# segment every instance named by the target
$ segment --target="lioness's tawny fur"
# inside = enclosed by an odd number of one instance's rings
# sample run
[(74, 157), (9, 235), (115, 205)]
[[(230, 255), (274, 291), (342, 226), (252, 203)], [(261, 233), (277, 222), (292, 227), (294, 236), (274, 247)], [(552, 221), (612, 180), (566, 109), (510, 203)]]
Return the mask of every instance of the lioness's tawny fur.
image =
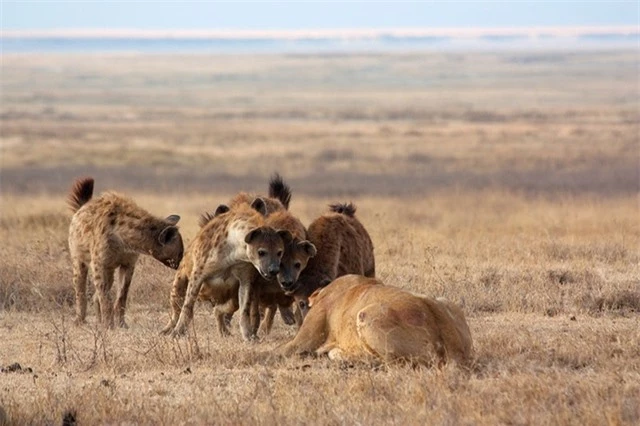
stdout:
[[(97, 302), (103, 324), (108, 327), (114, 326), (114, 310), (118, 326), (126, 327), (124, 316), (128, 292), (137, 260), (140, 254), (148, 254), (175, 270), (183, 257), (183, 244), (181, 236), (176, 225), (180, 217), (174, 214), (163, 219), (154, 216), (138, 206), (131, 199), (112, 192), (108, 192), (92, 200), (94, 181), (92, 177), (76, 180), (68, 198), (68, 204), (74, 213), (69, 230), (69, 245), (73, 268), (73, 280), (76, 296), (76, 323), (84, 322), (86, 315), (86, 285), (89, 269), (96, 288)], [(119, 273), (121, 284), (114, 307), (111, 298), (111, 289), (116, 268)]]
[(335, 280), (327, 286), (316, 291), (310, 298), (310, 310), (294, 339), (278, 348), (279, 352), (286, 356), (305, 353), (328, 354), (331, 359), (350, 361), (358, 360), (380, 362), (395, 362), (400, 361), (428, 365), (440, 365), (451, 359), (466, 367), (471, 360), (472, 352), (471, 335), (462, 310), (453, 304), (441, 299), (433, 299), (394, 287), (384, 285), (378, 280), (358, 275), (346, 275)]

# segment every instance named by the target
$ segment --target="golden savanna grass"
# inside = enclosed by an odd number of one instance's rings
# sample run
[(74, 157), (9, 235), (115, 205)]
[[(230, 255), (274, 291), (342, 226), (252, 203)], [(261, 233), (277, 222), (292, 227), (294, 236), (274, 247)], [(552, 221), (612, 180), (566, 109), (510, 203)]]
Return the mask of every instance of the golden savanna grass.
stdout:
[[(640, 233), (636, 52), (536, 52), (532, 53), (321, 56), (4, 55), (2, 67), (2, 151), (0, 239), (0, 366), (20, 363), (22, 372), (1, 372), (0, 402), (11, 424), (58, 424), (71, 411), (80, 424), (247, 424), (638, 424), (640, 420)], [(91, 310), (87, 326), (73, 327), (73, 295), (67, 237), (70, 215), (63, 200), (75, 176), (95, 175), (97, 192), (116, 188), (156, 215), (180, 214), (182, 236), (189, 242), (197, 231), (198, 215), (229, 199), (238, 189), (264, 193), (270, 173), (279, 170), (294, 190), (291, 209), (307, 225), (336, 201), (353, 201), (374, 242), (377, 274), (385, 282), (432, 296), (443, 296), (463, 306), (474, 338), (475, 362), (470, 372), (451, 366), (440, 369), (335, 364), (325, 359), (274, 357), (271, 350), (294, 336), (295, 330), (277, 319), (272, 333), (256, 345), (242, 342), (235, 317), (230, 338), (219, 338), (209, 306), (197, 305), (194, 325), (186, 338), (175, 340), (157, 336), (167, 319), (172, 270), (144, 257), (135, 271), (127, 314), (130, 329), (102, 332)]]

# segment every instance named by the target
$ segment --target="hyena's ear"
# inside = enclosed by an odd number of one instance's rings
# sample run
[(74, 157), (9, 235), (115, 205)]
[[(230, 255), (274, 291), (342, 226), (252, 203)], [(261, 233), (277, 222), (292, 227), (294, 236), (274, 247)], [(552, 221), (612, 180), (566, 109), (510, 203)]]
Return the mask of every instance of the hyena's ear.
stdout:
[(262, 234), (265, 230), (262, 228), (253, 228), (245, 237), (245, 244), (249, 244)]
[(265, 202), (262, 198), (258, 197), (256, 198), (255, 198), (251, 204), (251, 207), (260, 213), (264, 216), (268, 215), (267, 214), (267, 207)]
[(298, 246), (303, 249), (306, 254), (311, 258), (315, 256), (317, 254), (317, 250), (314, 244), (306, 240), (305, 240), (298, 242)]
[(178, 233), (178, 228), (174, 226), (171, 226), (164, 228), (160, 233), (158, 237), (158, 241), (161, 245), (165, 245), (169, 243), (175, 238)]
[(216, 209), (213, 217), (218, 216), (227, 212), (230, 210), (229, 206), (228, 206), (224, 204), (220, 204)]
[(176, 225), (179, 221), (180, 220), (180, 216), (178, 215), (170, 215), (164, 220), (167, 222), (172, 225)]
[(285, 245), (288, 245), (293, 239), (293, 237), (290, 231), (286, 230), (278, 230), (277, 233), (282, 239)]

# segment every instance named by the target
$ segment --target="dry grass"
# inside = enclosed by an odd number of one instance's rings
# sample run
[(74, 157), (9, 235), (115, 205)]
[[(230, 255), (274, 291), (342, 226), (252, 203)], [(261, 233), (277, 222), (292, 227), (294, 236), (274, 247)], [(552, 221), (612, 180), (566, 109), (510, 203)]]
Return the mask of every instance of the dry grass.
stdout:
[[(0, 242), (0, 366), (20, 362), (22, 371), (1, 372), (0, 402), (12, 424), (60, 424), (64, 415), (72, 411), (80, 424), (320, 423), (325, 424), (636, 424), (640, 422), (640, 246), (637, 120), (632, 92), (636, 84), (634, 54), (581, 54), (528, 58), (522, 55), (454, 55), (335, 57), (163, 57), (113, 57), (84, 61), (82, 56), (3, 56), (2, 151)], [(129, 330), (101, 331), (90, 314), (88, 326), (73, 327), (71, 271), (66, 245), (69, 215), (63, 202), (74, 175), (95, 174), (97, 191), (113, 187), (131, 195), (144, 207), (160, 215), (181, 214), (181, 230), (187, 241), (196, 234), (198, 214), (226, 200), (238, 189), (263, 192), (270, 172), (279, 170), (295, 190), (291, 209), (307, 224), (334, 201), (353, 201), (374, 242), (378, 276), (388, 283), (460, 303), (467, 314), (475, 345), (475, 366), (468, 373), (451, 366), (438, 370), (334, 364), (325, 359), (278, 359), (271, 350), (293, 336), (294, 330), (277, 321), (273, 333), (258, 344), (243, 344), (234, 323), (230, 339), (219, 338), (208, 306), (200, 305), (188, 338), (173, 340), (156, 335), (168, 316), (168, 294), (173, 272), (149, 258), (142, 259), (134, 277), (128, 313)]]

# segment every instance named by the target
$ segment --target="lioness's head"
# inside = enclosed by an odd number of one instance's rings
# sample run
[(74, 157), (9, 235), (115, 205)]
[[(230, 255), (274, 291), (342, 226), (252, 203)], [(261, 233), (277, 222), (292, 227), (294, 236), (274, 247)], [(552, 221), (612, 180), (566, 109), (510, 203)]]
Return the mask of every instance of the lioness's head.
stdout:
[(285, 246), (292, 240), (292, 236), (290, 232), (286, 230), (276, 230), (273, 228), (264, 226), (252, 229), (245, 237), (246, 248), (248, 257), (251, 262), (265, 279), (275, 278), (280, 270), (280, 262), (284, 252)]
[(294, 238), (290, 243), (286, 245), (284, 254), (281, 260), (280, 269), (277, 278), (282, 289), (287, 293), (291, 293), (295, 291), (297, 282), (300, 274), (305, 268), (309, 259), (315, 256), (317, 252), (315, 247), (310, 241)]
[(183, 257), (184, 249), (182, 238), (176, 225), (181, 218), (177, 215), (172, 215), (163, 220), (163, 226), (158, 229), (155, 240), (150, 252), (153, 257), (167, 266), (172, 268), (177, 269)]

